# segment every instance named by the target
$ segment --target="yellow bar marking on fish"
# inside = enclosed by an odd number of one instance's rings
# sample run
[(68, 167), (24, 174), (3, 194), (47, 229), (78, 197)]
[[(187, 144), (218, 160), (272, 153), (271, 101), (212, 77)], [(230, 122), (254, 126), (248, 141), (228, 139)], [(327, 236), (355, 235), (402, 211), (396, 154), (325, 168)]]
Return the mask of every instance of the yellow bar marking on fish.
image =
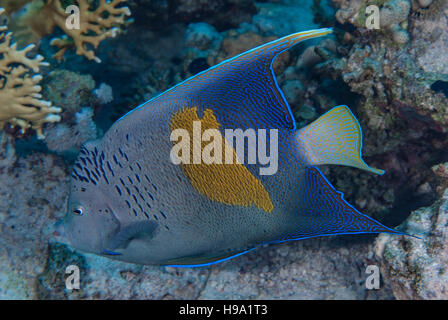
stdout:
[[(242, 164), (238, 161), (236, 152), (223, 136), (219, 133), (222, 149), (222, 159), (225, 159), (225, 149), (233, 151), (233, 159), (232, 164), (226, 164), (224, 160), (219, 164), (213, 163), (209, 164), (203, 163), (194, 163), (192, 159), (197, 159), (201, 157), (204, 147), (210, 142), (205, 142), (201, 141), (201, 148), (194, 148), (192, 140), (189, 149), (191, 162), (188, 164), (181, 163), (182, 169), (195, 189), (202, 194), (212, 200), (231, 205), (238, 205), (247, 207), (252, 205), (271, 213), (274, 207), (269, 194), (262, 183)], [(220, 126), (212, 110), (205, 108), (202, 119), (199, 118), (196, 107), (182, 109), (171, 118), (170, 125), (170, 130), (182, 129), (187, 130), (191, 138), (193, 135), (194, 121), (200, 121), (201, 127), (201, 137), (205, 130), (212, 129), (219, 130)], [(201, 151), (201, 155), (196, 154)]]

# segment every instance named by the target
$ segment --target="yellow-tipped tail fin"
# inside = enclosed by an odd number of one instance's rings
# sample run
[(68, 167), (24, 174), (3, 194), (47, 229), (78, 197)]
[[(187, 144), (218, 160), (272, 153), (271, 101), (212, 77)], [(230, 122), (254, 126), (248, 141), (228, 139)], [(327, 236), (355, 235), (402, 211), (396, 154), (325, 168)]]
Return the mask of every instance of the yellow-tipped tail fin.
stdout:
[(298, 141), (300, 153), (305, 160), (310, 165), (320, 165), (329, 164), (342, 165), (354, 167), (382, 175), (384, 170), (373, 168), (367, 165), (363, 160), (361, 155), (362, 143), (362, 132), (358, 121), (347, 106), (337, 106), (326, 113), (312, 123), (298, 131), (296, 137)]

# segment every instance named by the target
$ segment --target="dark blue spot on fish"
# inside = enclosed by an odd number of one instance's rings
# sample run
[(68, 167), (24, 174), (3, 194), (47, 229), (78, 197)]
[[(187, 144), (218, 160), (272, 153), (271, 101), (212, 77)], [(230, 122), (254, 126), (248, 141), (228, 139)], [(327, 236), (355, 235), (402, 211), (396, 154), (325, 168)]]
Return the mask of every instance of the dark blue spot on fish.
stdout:
[(91, 171), (92, 176), (93, 176), (98, 182), (99, 178), (95, 173), (94, 171)]
[(116, 185), (115, 184), (116, 189), (120, 196), (122, 195), (121, 189)]
[(106, 173), (102, 167), (100, 168), (102, 175), (99, 176), (102, 176), (104, 178), (108, 185), (109, 183), (109, 181), (107, 176)]
[(85, 173), (86, 173), (88, 178), (91, 179), (90, 171), (86, 168), (85, 167), (83, 168)]
[(166, 219), (167, 219), (167, 216), (163, 213), (165, 212), (160, 211), (161, 215)]
[(111, 167), (109, 161), (107, 161), (107, 164), (108, 168), (114, 178), (115, 175), (114, 172)]

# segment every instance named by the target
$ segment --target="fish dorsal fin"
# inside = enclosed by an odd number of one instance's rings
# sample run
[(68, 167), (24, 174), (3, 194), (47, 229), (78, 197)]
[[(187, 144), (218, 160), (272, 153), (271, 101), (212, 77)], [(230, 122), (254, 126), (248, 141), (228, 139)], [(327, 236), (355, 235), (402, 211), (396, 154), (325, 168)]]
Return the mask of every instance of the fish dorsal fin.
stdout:
[(273, 61), (277, 55), (304, 40), (321, 36), (331, 33), (333, 29), (326, 28), (296, 33), (268, 43), (243, 53), (206, 70), (192, 77), (145, 103), (140, 107), (170, 109), (174, 111), (185, 108), (197, 107), (201, 117), (203, 110), (209, 109), (213, 110), (223, 128), (282, 128), (295, 129), (295, 123), (288, 104), (277, 84), (272, 67)]
[(299, 130), (296, 135), (297, 141), (301, 155), (309, 165), (322, 165), (329, 164), (342, 165), (354, 167), (378, 174), (384, 174), (383, 170), (370, 167), (363, 160), (361, 155), (362, 143), (362, 133), (358, 121), (347, 106), (339, 106), (332, 109), (307, 126)]

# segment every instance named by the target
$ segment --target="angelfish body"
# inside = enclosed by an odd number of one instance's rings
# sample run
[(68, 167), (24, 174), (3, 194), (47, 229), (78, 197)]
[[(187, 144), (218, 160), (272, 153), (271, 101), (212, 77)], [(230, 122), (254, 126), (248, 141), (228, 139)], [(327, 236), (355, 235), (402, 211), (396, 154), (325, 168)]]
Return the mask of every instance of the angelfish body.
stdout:
[[(328, 34), (332, 29), (320, 29), (294, 34), (253, 49), (194, 76), (133, 110), (117, 121), (101, 139), (87, 143), (82, 149), (73, 169), (69, 209), (63, 223), (65, 235), (72, 247), (132, 263), (184, 266), (195, 266), (216, 263), (249, 251), (262, 243), (272, 243), (326, 235), (382, 232), (399, 233), (360, 213), (346, 202), (315, 166), (323, 164), (335, 164), (351, 166), (378, 173), (382, 170), (370, 168), (361, 158), (361, 132), (358, 122), (346, 106), (335, 107), (305, 128), (297, 129), (288, 105), (276, 83), (271, 64), (277, 55), (303, 40)], [(258, 163), (210, 164), (201, 163), (177, 164), (172, 162), (173, 131), (180, 128), (193, 135), (193, 121), (200, 122), (202, 130), (217, 129), (225, 147), (232, 144), (224, 138), (225, 129), (278, 130), (278, 163), (274, 175), (261, 175), (259, 169), (267, 165)], [(188, 156), (194, 157), (198, 150), (192, 150)], [(227, 149), (234, 152), (230, 157), (237, 158), (235, 149)], [(199, 153), (207, 146), (201, 143)], [(269, 134), (267, 140), (274, 139)]]

